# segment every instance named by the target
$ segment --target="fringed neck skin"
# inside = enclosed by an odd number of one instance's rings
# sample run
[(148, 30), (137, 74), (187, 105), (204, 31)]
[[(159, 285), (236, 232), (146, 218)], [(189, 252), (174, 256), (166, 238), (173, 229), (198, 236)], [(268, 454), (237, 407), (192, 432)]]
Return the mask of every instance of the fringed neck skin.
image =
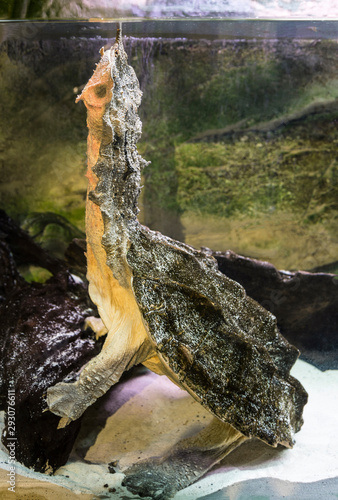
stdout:
[[(134, 69), (128, 65), (127, 55), (122, 44), (122, 32), (118, 30), (116, 40), (112, 47), (105, 51), (101, 49), (101, 59), (89, 81), (77, 101), (83, 100), (88, 110), (87, 124), (89, 129), (88, 144), (88, 199), (99, 208), (101, 214), (95, 214), (95, 219), (102, 218), (104, 228), (101, 241), (94, 242), (94, 245), (102, 244), (107, 254), (107, 263), (113, 271), (115, 277), (123, 286), (127, 286), (126, 276), (131, 274), (125, 259), (129, 246), (129, 232), (137, 225), (138, 203), (141, 180), (141, 170), (147, 163), (138, 153), (136, 145), (141, 135), (142, 125), (137, 113), (142, 94)], [(87, 202), (87, 227), (92, 229), (95, 209)], [(93, 230), (86, 232), (94, 235)]]

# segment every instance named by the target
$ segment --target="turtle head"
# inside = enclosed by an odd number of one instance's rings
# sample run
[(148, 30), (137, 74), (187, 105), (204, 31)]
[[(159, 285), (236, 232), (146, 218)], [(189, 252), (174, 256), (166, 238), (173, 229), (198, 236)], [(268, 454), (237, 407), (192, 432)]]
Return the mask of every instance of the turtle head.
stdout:
[(137, 114), (137, 110), (141, 102), (142, 93), (135, 73), (132, 67), (128, 65), (128, 58), (123, 46), (121, 29), (119, 27), (114, 44), (107, 51), (102, 47), (100, 51), (101, 58), (93, 74), (80, 95), (76, 98), (76, 102), (83, 101), (87, 108), (87, 123), (91, 135), (107, 144), (116, 136), (124, 137), (126, 129), (130, 129), (130, 121), (132, 121), (133, 132), (138, 137), (141, 133), (141, 123)]
[(75, 102), (83, 101), (88, 109), (92, 108), (92, 107), (105, 109), (106, 105), (110, 102), (112, 95), (112, 91), (114, 84), (112, 73), (112, 66), (120, 53), (124, 52), (122, 42), (121, 30), (119, 27), (117, 34), (115, 43), (107, 50), (103, 47), (100, 50), (101, 59), (97, 65), (92, 76), (84, 88), (81, 94), (78, 95)]

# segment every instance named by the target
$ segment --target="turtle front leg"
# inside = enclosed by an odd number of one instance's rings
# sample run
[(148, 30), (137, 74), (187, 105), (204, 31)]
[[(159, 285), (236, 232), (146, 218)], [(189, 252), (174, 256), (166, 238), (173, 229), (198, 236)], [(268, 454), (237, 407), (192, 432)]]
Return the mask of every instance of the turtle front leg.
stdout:
[(76, 382), (69, 383), (63, 382), (58, 383), (47, 390), (47, 404), (50, 411), (61, 417), (58, 428), (64, 427), (74, 420), (78, 419), (88, 407), (94, 403), (99, 397), (106, 393), (111, 386), (118, 382), (124, 371), (128, 370), (132, 366), (145, 360), (149, 355), (152, 349), (147, 338), (134, 334), (134, 329), (132, 324), (124, 321), (119, 328), (109, 332), (101, 352), (94, 358), (87, 363), (81, 372), (79, 378)]
[(155, 500), (166, 500), (172, 498), (176, 492), (190, 485), (201, 477), (214, 465), (241, 444), (248, 439), (230, 425), (215, 418), (207, 427), (194, 437), (183, 440), (173, 447), (164, 457), (151, 459), (140, 462), (125, 471), (125, 477), (122, 484), (132, 493), (149, 497)]

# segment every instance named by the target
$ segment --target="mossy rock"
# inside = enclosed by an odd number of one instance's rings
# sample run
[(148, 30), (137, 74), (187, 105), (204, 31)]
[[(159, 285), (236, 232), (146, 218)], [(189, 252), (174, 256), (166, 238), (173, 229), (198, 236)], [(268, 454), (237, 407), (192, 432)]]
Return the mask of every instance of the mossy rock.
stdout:
[(323, 218), (335, 217), (338, 207), (338, 193), (336, 149), (338, 134), (335, 129), (335, 122), (331, 120), (321, 122), (321, 130), (326, 134), (322, 140), (314, 140), (311, 134), (312, 124), (308, 124), (307, 135), (300, 133), (298, 126), (289, 127), (286, 131), (268, 139), (260, 134), (244, 134), (236, 140), (225, 143), (184, 143), (175, 148), (175, 163), (178, 180), (177, 201), (183, 211), (189, 211), (204, 215), (232, 216), (236, 214), (255, 215), (280, 210), (297, 212), (303, 220), (311, 221), (315, 217), (316, 223)]

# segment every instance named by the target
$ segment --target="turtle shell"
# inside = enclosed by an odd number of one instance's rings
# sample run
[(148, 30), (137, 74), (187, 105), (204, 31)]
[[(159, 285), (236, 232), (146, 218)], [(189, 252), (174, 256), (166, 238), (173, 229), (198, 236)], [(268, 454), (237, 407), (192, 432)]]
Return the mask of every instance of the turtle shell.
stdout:
[(288, 374), (299, 354), (298, 350), (287, 342), (278, 330), (275, 317), (248, 296), (242, 286), (218, 272), (216, 261), (205, 252), (196, 250), (137, 224), (130, 233), (130, 246), (126, 258), (133, 274), (132, 287), (150, 336), (156, 346), (159, 357), (179, 381), (180, 385), (191, 393), (198, 401), (218, 418), (232, 425), (247, 437), (256, 437), (273, 446), (281, 444), (292, 448), (294, 434), (302, 426), (302, 411), (308, 397), (300, 383)]

